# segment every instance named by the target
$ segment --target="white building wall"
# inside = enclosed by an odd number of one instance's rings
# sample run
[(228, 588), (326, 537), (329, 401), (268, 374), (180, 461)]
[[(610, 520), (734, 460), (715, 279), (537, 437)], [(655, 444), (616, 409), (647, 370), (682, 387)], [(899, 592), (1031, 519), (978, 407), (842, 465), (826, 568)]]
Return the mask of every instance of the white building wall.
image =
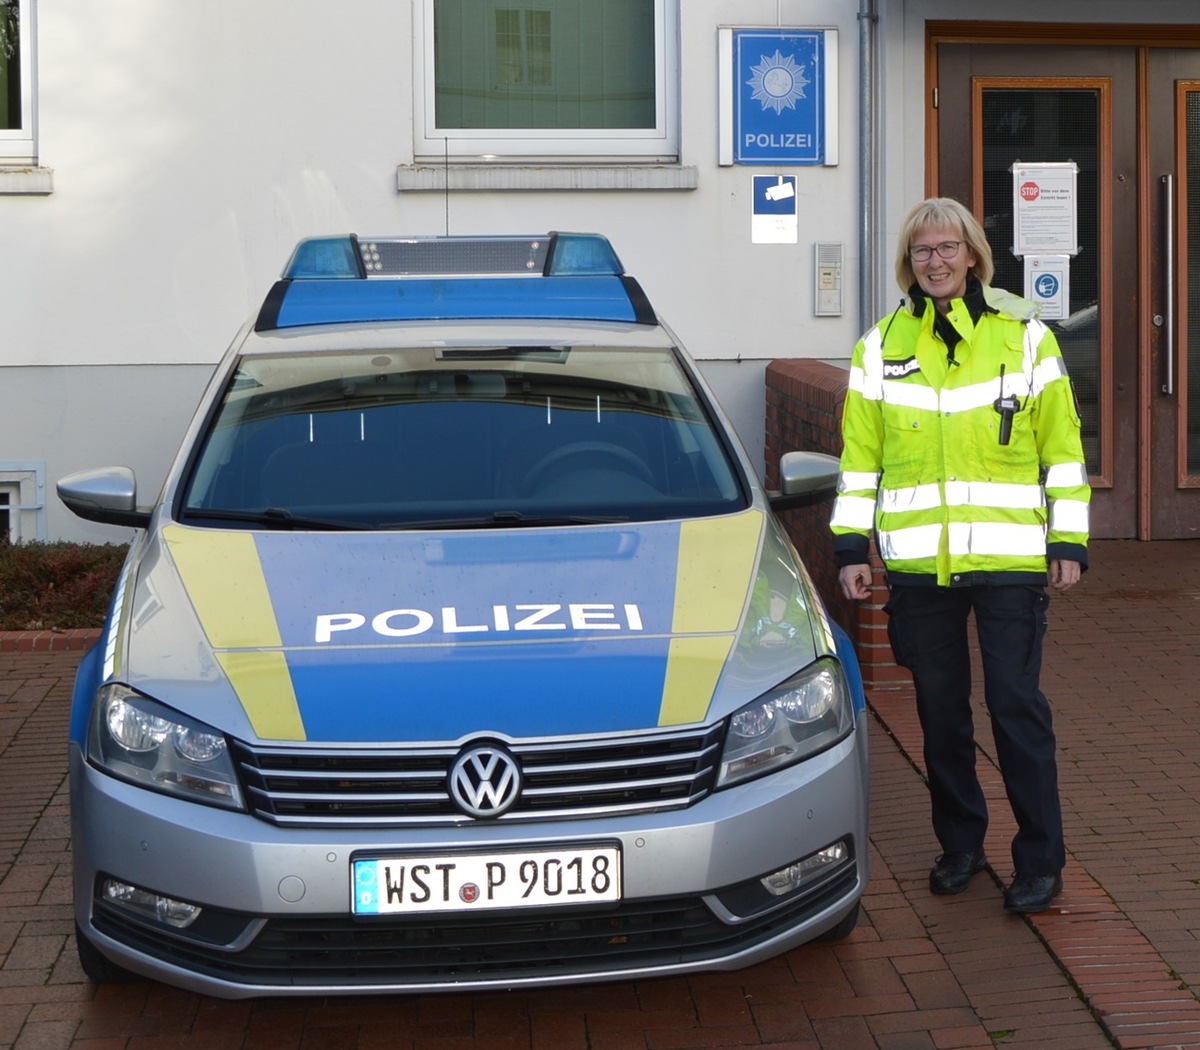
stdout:
[[(859, 332), (859, 0), (680, 0), (682, 165), (695, 170), (696, 189), (615, 191), (516, 189), (456, 192), (398, 190), (398, 170), (413, 164), (413, 0), (266, 0), (156, 5), (134, 0), (40, 0), (37, 9), (38, 164), (53, 171), (49, 195), (2, 192), (13, 183), (0, 177), (0, 482), (7, 464), (44, 464), (45, 504), (37, 513), (44, 538), (124, 539), (123, 534), (76, 520), (53, 497), (54, 480), (80, 468), (121, 462), (137, 469), (144, 499), (156, 491), (209, 371), (242, 321), (256, 309), (298, 238), (320, 234), (534, 233), (552, 229), (594, 230), (608, 235), (626, 265), (702, 365), (756, 461), (762, 459), (762, 371), (772, 358), (794, 356), (844, 360)], [(718, 165), (717, 29), (721, 26), (835, 28), (839, 34), (839, 165), (777, 169), (798, 178), (799, 244), (751, 244), (751, 176), (778, 173), (771, 167)], [(924, 190), (924, 20), (988, 16), (988, 6), (941, 0), (878, 0), (878, 231), (874, 272), (879, 312), (899, 295), (891, 276), (891, 245), (900, 215)], [(1004, 21), (1072, 20), (1084, 10), (1089, 21), (1183, 21), (1195, 17), (1189, 0), (1009, 0)], [(814, 245), (828, 241), (844, 244), (843, 316), (814, 317)]]

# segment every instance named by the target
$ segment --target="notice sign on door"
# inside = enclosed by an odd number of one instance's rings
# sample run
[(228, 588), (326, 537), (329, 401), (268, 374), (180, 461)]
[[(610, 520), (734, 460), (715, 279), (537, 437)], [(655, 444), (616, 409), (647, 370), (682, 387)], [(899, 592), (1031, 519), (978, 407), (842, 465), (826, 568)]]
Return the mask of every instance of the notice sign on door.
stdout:
[(1036, 164), (1013, 164), (1012, 169), (1013, 176), (1014, 254), (1020, 257), (1028, 255), (1075, 255), (1079, 252), (1077, 226), (1077, 165), (1073, 162)]
[(1052, 255), (1036, 256), (1028, 255), (1024, 257), (1025, 275), (1025, 296), (1040, 306), (1039, 316), (1044, 321), (1064, 319), (1068, 315), (1070, 292), (1069, 284), (1070, 268), (1070, 258), (1066, 255)]

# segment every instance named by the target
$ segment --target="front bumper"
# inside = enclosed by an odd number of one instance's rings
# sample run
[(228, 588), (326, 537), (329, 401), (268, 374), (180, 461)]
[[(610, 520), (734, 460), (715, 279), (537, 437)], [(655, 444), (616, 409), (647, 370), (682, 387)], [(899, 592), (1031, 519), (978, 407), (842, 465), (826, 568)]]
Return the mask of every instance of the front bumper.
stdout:
[[(545, 985), (739, 968), (772, 956), (833, 929), (856, 908), (867, 880), (867, 737), (862, 718), (853, 734), (836, 747), (788, 770), (716, 793), (684, 811), (615, 819), (323, 832), (278, 828), (244, 814), (225, 812), (160, 796), (100, 774), (72, 747), (71, 766), (76, 915), (81, 931), (107, 958), (136, 973), (200, 993), (229, 998), (274, 995), (347, 994)], [(619, 904), (362, 919), (351, 915), (351, 855), (363, 852), (485, 850), (545, 847), (562, 842), (620, 842), (624, 862), (624, 893)], [(104, 876), (205, 907), (202, 919), (187, 930), (173, 930), (96, 899)], [(848, 856), (790, 894), (772, 898), (760, 885), (761, 878), (841, 841)]]

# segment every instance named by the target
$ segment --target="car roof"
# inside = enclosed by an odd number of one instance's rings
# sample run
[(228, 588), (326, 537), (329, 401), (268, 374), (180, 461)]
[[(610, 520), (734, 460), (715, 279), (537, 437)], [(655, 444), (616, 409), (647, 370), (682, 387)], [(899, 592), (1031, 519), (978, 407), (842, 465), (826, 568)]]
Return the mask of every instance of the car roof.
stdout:
[(241, 354), (394, 349), (408, 347), (512, 347), (554, 346), (644, 349), (669, 349), (677, 345), (672, 333), (663, 325), (547, 321), (481, 320), (470, 321), (361, 322), (314, 325), (266, 331), (248, 331), (238, 349)]

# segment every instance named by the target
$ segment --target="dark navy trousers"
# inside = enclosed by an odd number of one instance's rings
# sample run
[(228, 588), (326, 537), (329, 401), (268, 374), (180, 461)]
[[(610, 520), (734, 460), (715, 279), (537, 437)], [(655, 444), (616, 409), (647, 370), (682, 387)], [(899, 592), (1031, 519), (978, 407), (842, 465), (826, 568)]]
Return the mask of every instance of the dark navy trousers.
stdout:
[(982, 660), (985, 699), (1007, 796), (1019, 827), (1011, 848), (1016, 873), (1032, 875), (1054, 874), (1064, 867), (1065, 857), (1051, 709), (1039, 686), (1043, 642), (1049, 598), (1044, 587), (1020, 584), (955, 587), (930, 587), (895, 584), (887, 604), (889, 636), (897, 662), (911, 670), (915, 684), (931, 798), (933, 830), (944, 852), (971, 851), (982, 848), (988, 821), (987, 804), (976, 773), (968, 619), (973, 611)]

